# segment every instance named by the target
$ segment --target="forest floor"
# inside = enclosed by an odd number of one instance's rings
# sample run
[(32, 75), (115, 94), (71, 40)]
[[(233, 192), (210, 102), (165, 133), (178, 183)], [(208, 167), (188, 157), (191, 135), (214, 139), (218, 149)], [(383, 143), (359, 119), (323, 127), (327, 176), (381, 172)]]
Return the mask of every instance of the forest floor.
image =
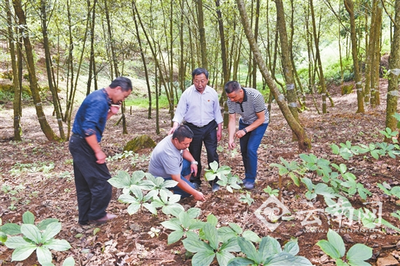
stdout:
[[(23, 213), (30, 210), (39, 222), (47, 218), (57, 218), (62, 224), (62, 230), (55, 238), (67, 240), (73, 248), (64, 252), (53, 252), (54, 263), (60, 266), (66, 257), (72, 256), (78, 265), (191, 265), (191, 259), (185, 256), (185, 249), (181, 241), (168, 246), (167, 239), (170, 232), (160, 224), (168, 218), (161, 212), (156, 216), (145, 210), (133, 215), (127, 214), (127, 205), (117, 201), (121, 191), (113, 187), (113, 197), (107, 210), (119, 216), (105, 225), (81, 227), (76, 220), (78, 215), (71, 154), (68, 149), (68, 143), (49, 142), (42, 133), (33, 106), (24, 108), (22, 118), (23, 142), (12, 141), (12, 108), (10, 104), (0, 105), (0, 189), (0, 216), (3, 223), (21, 223)], [(250, 205), (240, 201), (240, 197), (247, 193), (243, 190), (237, 190), (231, 193), (224, 188), (213, 194), (207, 182), (203, 182), (200, 189), (206, 196), (206, 202), (197, 202), (191, 198), (181, 201), (185, 208), (197, 207), (203, 210), (198, 218), (204, 221), (210, 212), (217, 217), (220, 224), (236, 223), (244, 229), (253, 231), (261, 237), (269, 235), (277, 239), (282, 246), (291, 238), (296, 237), (300, 248), (299, 255), (304, 256), (316, 265), (332, 265), (336, 264), (316, 246), (317, 240), (326, 239), (327, 229), (353, 229), (341, 234), (344, 239), (347, 250), (356, 243), (362, 243), (373, 248), (373, 257), (367, 262), (377, 266), (377, 259), (391, 257), (400, 260), (400, 236), (393, 230), (383, 226), (370, 231), (361, 230), (361, 224), (354, 220), (352, 225), (341, 225), (329, 215), (317, 211), (327, 207), (322, 197), (310, 201), (305, 198), (306, 188), (302, 183), (298, 188), (289, 177), (283, 177), (282, 196), (280, 202), (293, 214), (304, 213), (288, 221), (279, 220), (280, 224), (274, 231), (254, 214), (269, 199), (269, 195), (262, 190), (268, 186), (278, 189), (278, 170), (270, 163), (281, 163), (280, 158), (290, 161), (299, 161), (299, 151), (297, 142), (292, 140), (292, 134), (276, 103), (272, 103), (270, 124), (259, 148), (257, 187), (250, 192), (254, 202)], [(377, 183), (386, 182), (391, 185), (399, 185), (400, 175), (399, 160), (386, 157), (376, 160), (369, 155), (356, 156), (346, 161), (333, 153), (329, 145), (350, 142), (354, 145), (382, 142), (383, 136), (378, 132), (385, 128), (386, 97), (385, 93), (387, 84), (382, 80), (381, 105), (375, 108), (367, 106), (364, 114), (356, 114), (357, 106), (356, 92), (342, 96), (338, 87), (329, 90), (335, 106), (328, 105), (328, 114), (319, 114), (313, 104), (311, 98), (306, 101), (309, 109), (299, 114), (301, 122), (312, 141), (312, 154), (338, 164), (343, 163), (372, 194), (368, 202), (382, 202), (382, 217), (396, 226), (400, 225), (399, 220), (389, 214), (400, 209), (395, 198), (387, 196), (377, 187)], [(122, 153), (123, 146), (134, 137), (145, 134), (157, 142), (165, 136), (170, 128), (170, 115), (164, 109), (160, 114), (160, 135), (155, 134), (156, 123), (154, 111), (152, 120), (147, 118), (147, 110), (132, 109), (127, 115), (128, 134), (123, 136), (121, 125), (115, 125), (119, 117), (114, 117), (108, 122), (101, 145), (110, 158)], [(137, 156), (119, 160), (108, 160), (108, 166), (113, 176), (122, 169), (131, 173), (137, 170), (147, 171), (151, 149), (145, 149), (138, 152)], [(227, 129), (223, 129), (223, 138), (219, 144), (220, 165), (226, 165), (232, 168), (233, 173), (243, 179), (243, 166), (240, 154), (227, 150)], [(0, 245), (0, 265), (37, 265), (36, 254), (21, 262), (11, 262), (12, 250)], [(366, 204), (357, 195), (350, 199), (354, 206), (362, 207)], [(55, 119), (51, 115), (52, 109), (48, 105), (45, 109), (49, 122), (56, 128)], [(155, 236), (151, 236), (152, 227), (161, 231)], [(309, 210), (313, 218), (306, 219), (305, 214)], [(320, 223), (304, 223), (320, 219)], [(204, 154), (201, 161), (206, 165)], [(319, 109), (321, 104), (317, 98)], [(212, 265), (217, 265), (216, 259)]]

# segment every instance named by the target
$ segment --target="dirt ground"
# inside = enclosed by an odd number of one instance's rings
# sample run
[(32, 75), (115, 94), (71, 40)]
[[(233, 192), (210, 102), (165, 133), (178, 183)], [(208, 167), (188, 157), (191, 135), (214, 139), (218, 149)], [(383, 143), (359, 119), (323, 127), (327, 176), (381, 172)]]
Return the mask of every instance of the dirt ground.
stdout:
[[(12, 107), (7, 104), (0, 107), (0, 178), (0, 216), (3, 222), (21, 223), (21, 216), (26, 211), (31, 211), (38, 221), (48, 218), (57, 218), (62, 224), (62, 230), (55, 238), (67, 240), (73, 248), (65, 252), (53, 252), (55, 265), (61, 265), (67, 256), (72, 256), (78, 265), (192, 265), (181, 242), (167, 245), (169, 231), (159, 224), (169, 218), (160, 212), (156, 217), (145, 210), (132, 216), (127, 213), (127, 205), (116, 200), (122, 192), (114, 188), (108, 211), (118, 215), (116, 219), (99, 227), (91, 226), (80, 227), (77, 222), (78, 215), (71, 157), (68, 148), (68, 142), (62, 143), (48, 142), (40, 129), (33, 106), (24, 108), (22, 120), (23, 142), (12, 141)], [(256, 187), (251, 193), (254, 203), (249, 206), (238, 199), (247, 192), (242, 189), (231, 194), (224, 188), (214, 194), (206, 181), (200, 189), (206, 196), (206, 202), (197, 202), (190, 198), (181, 202), (186, 208), (197, 207), (203, 210), (199, 218), (203, 220), (211, 213), (218, 217), (221, 227), (231, 222), (236, 223), (246, 230), (251, 230), (261, 237), (269, 235), (278, 239), (282, 246), (293, 237), (297, 237), (300, 249), (299, 255), (304, 256), (316, 265), (334, 265), (333, 261), (316, 245), (317, 241), (326, 238), (326, 231), (330, 228), (339, 229), (339, 224), (326, 215), (313, 213), (321, 221), (317, 232), (310, 232), (300, 218), (283, 222), (272, 232), (254, 213), (270, 197), (262, 190), (268, 186), (278, 189), (278, 171), (269, 164), (280, 163), (280, 157), (289, 161), (298, 160), (299, 151), (297, 142), (292, 141), (292, 134), (277, 105), (273, 102), (270, 124), (259, 148), (258, 175)], [(357, 107), (356, 92), (342, 96), (339, 89), (330, 89), (334, 107), (328, 105), (328, 114), (318, 114), (310, 98), (307, 102), (308, 109), (300, 114), (301, 122), (312, 141), (312, 153), (336, 163), (346, 163), (350, 171), (356, 175), (358, 180), (374, 194), (367, 200), (383, 202), (383, 218), (399, 227), (400, 221), (389, 214), (400, 209), (394, 198), (384, 195), (376, 184), (385, 182), (398, 186), (400, 177), (399, 160), (387, 157), (376, 160), (369, 156), (358, 156), (346, 161), (332, 154), (330, 145), (350, 141), (354, 144), (379, 142), (383, 139), (379, 131), (385, 128), (385, 83), (381, 88), (381, 105), (373, 109), (367, 105), (365, 114), (356, 114)], [(119, 117), (112, 118), (108, 123), (101, 145), (110, 157), (121, 153), (126, 142), (139, 135), (146, 134), (158, 142), (165, 136), (170, 128), (170, 116), (166, 110), (160, 112), (161, 134), (155, 134), (155, 112), (152, 119), (147, 119), (147, 110), (134, 109), (127, 114), (128, 134), (123, 136), (121, 125), (115, 125)], [(373, 248), (373, 257), (367, 262), (377, 266), (377, 259), (391, 255), (398, 260), (400, 255), (400, 235), (391, 229), (381, 227), (372, 232), (353, 232), (340, 233), (344, 239), (347, 249), (356, 243), (362, 243)], [(289, 177), (284, 177), (281, 202), (293, 213), (326, 207), (323, 197), (310, 202), (305, 197), (306, 187), (296, 187)], [(130, 172), (138, 170), (147, 171), (150, 149), (140, 150), (138, 156), (120, 160), (108, 160), (108, 167), (114, 176), (121, 169)], [(232, 172), (243, 179), (243, 166), (239, 152), (235, 154), (227, 149), (227, 129), (224, 129), (219, 151), (221, 165), (232, 167)], [(0, 265), (38, 265), (35, 253), (23, 262), (11, 262), (12, 250), (0, 245)], [(45, 107), (47, 117), (57, 131), (51, 107)], [(359, 196), (350, 199), (354, 206), (364, 206)], [(161, 230), (157, 236), (150, 237), (151, 227)], [(351, 228), (361, 228), (360, 223), (354, 223)], [(202, 155), (202, 163), (206, 166), (206, 156)], [(11, 187), (15, 193), (5, 190), (6, 186)], [(217, 265), (216, 259), (212, 265)]]

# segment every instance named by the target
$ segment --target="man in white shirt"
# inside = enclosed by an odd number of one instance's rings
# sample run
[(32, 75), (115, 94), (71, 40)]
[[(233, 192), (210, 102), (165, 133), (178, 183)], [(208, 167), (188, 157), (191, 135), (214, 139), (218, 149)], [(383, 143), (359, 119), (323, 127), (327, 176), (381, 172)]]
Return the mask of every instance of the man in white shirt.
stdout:
[[(170, 131), (170, 135), (183, 121), (193, 131), (194, 135), (193, 139), (189, 147), (190, 152), (198, 163), (198, 170), (197, 175), (192, 175), (190, 181), (200, 186), (201, 182), (200, 178), (202, 169), (201, 160), (201, 152), (203, 142), (207, 152), (208, 165), (214, 161), (219, 162), (217, 151), (217, 144), (222, 136), (222, 124), (223, 120), (217, 92), (214, 89), (207, 85), (208, 81), (208, 71), (203, 68), (197, 68), (192, 73), (192, 78), (193, 84), (184, 91), (179, 101), (173, 120), (174, 124)], [(220, 188), (215, 179), (214, 181), (210, 183), (214, 192)]]

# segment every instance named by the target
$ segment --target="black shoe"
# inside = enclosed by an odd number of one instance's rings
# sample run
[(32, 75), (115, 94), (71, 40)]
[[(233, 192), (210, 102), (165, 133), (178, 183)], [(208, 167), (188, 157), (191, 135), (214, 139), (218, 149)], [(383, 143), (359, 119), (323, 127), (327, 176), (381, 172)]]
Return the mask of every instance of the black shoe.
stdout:
[(215, 192), (219, 190), (220, 188), (220, 186), (216, 183), (215, 182), (212, 186), (212, 192)]

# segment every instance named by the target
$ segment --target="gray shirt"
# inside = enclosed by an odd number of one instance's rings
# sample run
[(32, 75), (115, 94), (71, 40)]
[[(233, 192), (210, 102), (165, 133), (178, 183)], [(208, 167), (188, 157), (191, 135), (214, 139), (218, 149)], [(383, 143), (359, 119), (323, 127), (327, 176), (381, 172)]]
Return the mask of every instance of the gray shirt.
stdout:
[(183, 159), (182, 154), (183, 151), (178, 149), (173, 145), (172, 140), (172, 135), (169, 135), (160, 142), (157, 145), (154, 149), (151, 155), (148, 172), (149, 171), (153, 176), (158, 177), (168, 178), (172, 175), (180, 175), (181, 172)]
[(258, 90), (251, 88), (243, 88), (244, 94), (244, 98), (242, 103), (233, 102), (228, 98), (227, 102), (228, 106), (229, 114), (233, 114), (236, 113), (241, 115), (241, 119), (244, 124), (250, 125), (258, 118), (256, 114), (260, 112), (264, 112), (265, 116), (264, 124), (269, 122), (269, 114), (265, 104), (264, 99), (262, 95)]
[(185, 90), (182, 94), (179, 101), (173, 120), (175, 122), (181, 123), (184, 120), (199, 127), (205, 126), (214, 120), (219, 124), (223, 122), (218, 96), (217, 92), (213, 88), (206, 86), (205, 90), (201, 93), (197, 91), (194, 85), (192, 85)]

